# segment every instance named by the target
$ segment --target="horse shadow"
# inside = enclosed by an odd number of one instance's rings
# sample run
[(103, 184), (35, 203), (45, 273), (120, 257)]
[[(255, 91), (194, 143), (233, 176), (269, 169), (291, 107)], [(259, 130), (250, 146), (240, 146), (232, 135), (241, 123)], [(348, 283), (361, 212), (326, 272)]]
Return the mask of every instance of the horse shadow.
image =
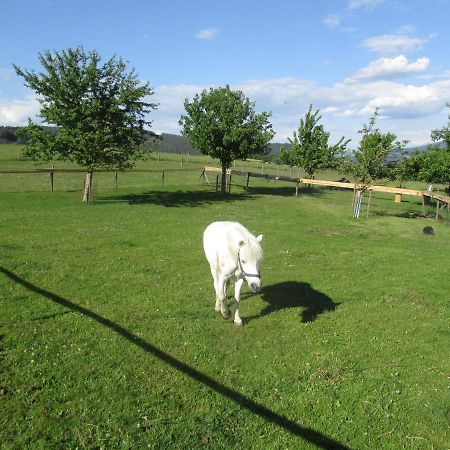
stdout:
[(247, 322), (286, 308), (301, 308), (300, 314), (301, 322), (304, 323), (313, 321), (321, 314), (327, 311), (334, 311), (340, 303), (333, 302), (332, 299), (323, 293), (312, 288), (309, 283), (292, 281), (283, 282), (263, 287), (259, 295), (267, 304), (259, 314), (251, 317), (246, 317)]

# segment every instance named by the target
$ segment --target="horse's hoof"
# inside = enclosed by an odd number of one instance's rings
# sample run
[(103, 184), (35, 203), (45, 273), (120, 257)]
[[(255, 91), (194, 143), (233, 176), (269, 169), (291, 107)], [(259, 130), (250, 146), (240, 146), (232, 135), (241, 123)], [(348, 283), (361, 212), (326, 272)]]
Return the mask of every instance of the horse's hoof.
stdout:
[(222, 316), (225, 320), (229, 319), (231, 315), (230, 312), (222, 312), (222, 314), (221, 312)]
[(241, 327), (239, 326), (243, 326), (243, 324), (242, 320), (236, 321), (238, 320), (234, 320), (234, 323), (235, 325)]

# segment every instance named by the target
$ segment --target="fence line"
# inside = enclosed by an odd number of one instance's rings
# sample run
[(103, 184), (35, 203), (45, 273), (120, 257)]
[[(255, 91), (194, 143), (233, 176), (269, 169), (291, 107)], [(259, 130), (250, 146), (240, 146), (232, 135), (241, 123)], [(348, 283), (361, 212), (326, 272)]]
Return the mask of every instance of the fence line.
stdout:
[[(87, 169), (75, 169), (53, 168), (39, 168), (35, 169), (0, 169), (0, 173), (64, 173), (87, 173)], [(121, 173), (140, 172), (147, 173), (178, 172), (190, 172), (198, 171), (198, 168), (177, 168), (169, 169), (171, 168), (165, 169), (127, 169), (123, 170), (117, 169), (96, 169), (92, 171), (95, 173), (102, 172)]]
[[(268, 180), (292, 182), (296, 183), (296, 194), (297, 196), (299, 182), (308, 185), (315, 185), (327, 187), (335, 187), (354, 190), (354, 192), (358, 191), (358, 186), (354, 183), (311, 179), (296, 177), (279, 176), (243, 171), (228, 169), (226, 174), (229, 176), (230, 184), (229, 191), (231, 187), (231, 175), (243, 176), (247, 178), (246, 187), (249, 188), (249, 181), (251, 177), (258, 178), (262, 178)], [(422, 197), (422, 205), (424, 210), (427, 200), (432, 199), (436, 200), (436, 220), (438, 219), (439, 213), (439, 209), (447, 208), (447, 211), (450, 211), (450, 196), (434, 193), (429, 191), (425, 191), (388, 186), (374, 185), (367, 188), (368, 192), (376, 192), (391, 193), (395, 194), (395, 202), (401, 203), (402, 199), (402, 195), (417, 196)], [(211, 166), (204, 166), (202, 176), (206, 178), (206, 172), (221, 172), (222, 168)], [(216, 181), (216, 191), (218, 182)]]

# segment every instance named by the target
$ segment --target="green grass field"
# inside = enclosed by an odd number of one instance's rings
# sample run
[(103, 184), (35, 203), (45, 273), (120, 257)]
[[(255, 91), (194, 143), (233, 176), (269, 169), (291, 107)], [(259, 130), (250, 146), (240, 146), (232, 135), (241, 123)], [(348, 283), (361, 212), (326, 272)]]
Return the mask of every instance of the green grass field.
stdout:
[[(397, 205), (390, 194), (373, 196), (370, 217), (351, 218), (351, 191), (300, 188), (296, 198), (294, 185), (252, 179), (250, 191), (233, 185), (232, 194), (224, 199), (198, 180), (205, 157), (193, 157), (182, 166), (194, 170), (168, 174), (163, 185), (160, 174), (120, 174), (117, 189), (112, 174), (95, 174), (94, 200), (90, 205), (81, 203), (83, 174), (55, 174), (55, 192), (50, 192), (48, 174), (0, 174), (0, 447), (5, 449), (42, 448), (292, 449), (315, 448), (387, 449), (448, 449), (450, 445), (449, 277), (450, 227), (445, 213), (435, 222), (433, 205), (428, 211), (431, 217), (420, 217), (422, 206), (416, 197)], [(256, 234), (263, 233), (262, 293), (252, 296), (245, 288), (240, 312), (245, 325), (239, 328), (215, 313), (212, 281), (201, 244), (204, 227), (214, 220), (238, 220)], [(30, 162), (19, 160), (17, 147), (0, 146), (0, 168), (34, 167)], [(179, 156), (167, 156), (141, 163), (140, 167), (180, 167)], [(424, 235), (422, 228), (432, 225), (435, 235)], [(269, 166), (262, 170), (288, 170)]]

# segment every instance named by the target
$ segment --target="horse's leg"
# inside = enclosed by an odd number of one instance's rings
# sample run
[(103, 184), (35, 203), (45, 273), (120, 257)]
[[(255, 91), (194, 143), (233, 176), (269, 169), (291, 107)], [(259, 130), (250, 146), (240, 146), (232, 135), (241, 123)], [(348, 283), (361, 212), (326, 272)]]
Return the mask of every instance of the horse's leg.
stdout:
[(234, 323), (237, 325), (242, 325), (242, 321), (239, 315), (240, 297), (240, 291), (243, 284), (244, 283), (244, 279), (240, 278), (236, 281), (235, 286), (235, 312)]
[(219, 306), (222, 316), (227, 320), (230, 316), (230, 311), (226, 302), (226, 293), (227, 281), (228, 281), (226, 277), (221, 274), (218, 278), (216, 296), (217, 294), (216, 303), (216, 307)]
[(219, 297), (220, 288), (218, 283), (219, 281), (219, 277), (216, 269), (211, 269), (211, 272), (213, 277), (215, 293), (216, 293), (216, 299), (214, 311), (219, 312), (221, 311), (221, 309)]

